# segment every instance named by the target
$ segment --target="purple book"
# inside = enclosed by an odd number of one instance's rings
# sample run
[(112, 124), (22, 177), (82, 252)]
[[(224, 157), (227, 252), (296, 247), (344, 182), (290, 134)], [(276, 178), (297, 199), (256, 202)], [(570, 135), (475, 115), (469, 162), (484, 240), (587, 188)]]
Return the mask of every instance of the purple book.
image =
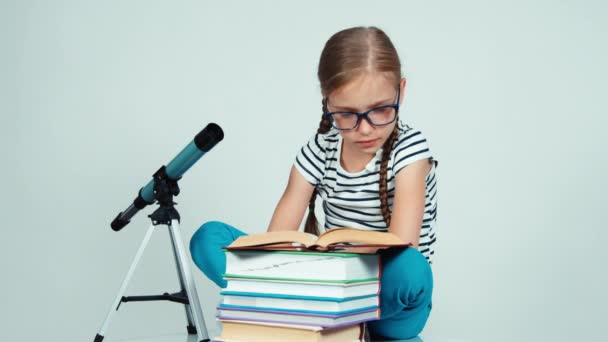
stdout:
[(380, 313), (378, 308), (368, 309), (341, 315), (306, 312), (299, 313), (276, 310), (258, 309), (247, 308), (217, 307), (218, 311), (217, 319), (234, 320), (238, 320), (254, 322), (261, 322), (291, 324), (299, 325), (316, 326), (327, 328), (334, 328), (379, 319)]

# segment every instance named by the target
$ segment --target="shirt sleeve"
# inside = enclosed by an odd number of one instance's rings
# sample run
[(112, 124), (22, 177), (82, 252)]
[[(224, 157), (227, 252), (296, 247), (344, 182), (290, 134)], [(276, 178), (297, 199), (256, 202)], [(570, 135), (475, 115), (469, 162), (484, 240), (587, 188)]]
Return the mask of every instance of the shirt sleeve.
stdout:
[(401, 134), (393, 149), (393, 171), (394, 175), (397, 175), (399, 171), (408, 165), (422, 159), (428, 158), (433, 159), (426, 137), (418, 130), (411, 129)]
[(319, 184), (323, 178), (325, 171), (325, 159), (326, 153), (325, 149), (326, 147), (324, 138), (319, 134), (315, 134), (299, 151), (294, 162), (294, 166), (311, 185), (315, 186)]

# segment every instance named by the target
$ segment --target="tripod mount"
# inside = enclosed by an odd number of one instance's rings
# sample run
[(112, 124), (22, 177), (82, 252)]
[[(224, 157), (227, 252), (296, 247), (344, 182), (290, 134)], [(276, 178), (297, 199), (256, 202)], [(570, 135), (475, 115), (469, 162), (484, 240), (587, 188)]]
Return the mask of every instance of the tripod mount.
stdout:
[[(173, 202), (173, 197), (179, 195), (180, 190), (177, 181), (182, 178), (173, 179), (168, 176), (166, 167), (164, 165), (153, 175), (154, 183), (154, 199), (159, 206), (149, 217), (152, 222), (142, 242), (130, 267), (113, 304), (99, 332), (95, 337), (94, 342), (102, 342), (106, 331), (114, 314), (120, 307), (121, 303), (149, 301), (169, 301), (184, 305), (187, 322), (187, 332), (191, 335), (197, 335), (197, 341), (208, 342), (209, 339), (190, 266), (190, 261), (186, 254), (179, 227), (180, 219), (179, 213), (175, 207), (177, 203)], [(125, 291), (139, 261), (155, 227), (160, 225), (167, 226), (170, 235), (179, 281), (181, 287), (180, 291), (173, 293), (164, 293), (160, 295), (124, 296)]]

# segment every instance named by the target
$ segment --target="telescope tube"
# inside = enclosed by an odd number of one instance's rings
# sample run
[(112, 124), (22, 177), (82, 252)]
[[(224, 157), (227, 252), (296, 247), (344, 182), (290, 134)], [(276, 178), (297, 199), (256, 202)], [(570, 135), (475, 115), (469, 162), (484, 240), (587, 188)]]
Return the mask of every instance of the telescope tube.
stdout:
[[(196, 135), (194, 139), (166, 166), (166, 174), (170, 179), (175, 180), (181, 178), (184, 173), (204, 155), (223, 139), (224, 135), (223, 131), (220, 126), (214, 123), (210, 123)], [(124, 211), (119, 213), (111, 224), (111, 228), (116, 231), (120, 230), (129, 223), (131, 218), (140, 210), (149, 205), (155, 203), (154, 192), (155, 179), (153, 179), (140, 189), (138, 195), (130, 206)]]

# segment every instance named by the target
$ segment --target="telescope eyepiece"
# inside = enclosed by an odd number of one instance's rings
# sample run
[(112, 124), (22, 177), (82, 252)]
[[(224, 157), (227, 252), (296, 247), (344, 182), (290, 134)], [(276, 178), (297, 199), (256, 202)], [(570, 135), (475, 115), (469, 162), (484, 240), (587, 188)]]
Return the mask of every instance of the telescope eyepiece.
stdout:
[(119, 231), (127, 225), (130, 221), (131, 220), (127, 220), (121, 219), (121, 215), (123, 214), (122, 212), (117, 215), (117, 217), (112, 221), (111, 226), (112, 230), (117, 231)]

